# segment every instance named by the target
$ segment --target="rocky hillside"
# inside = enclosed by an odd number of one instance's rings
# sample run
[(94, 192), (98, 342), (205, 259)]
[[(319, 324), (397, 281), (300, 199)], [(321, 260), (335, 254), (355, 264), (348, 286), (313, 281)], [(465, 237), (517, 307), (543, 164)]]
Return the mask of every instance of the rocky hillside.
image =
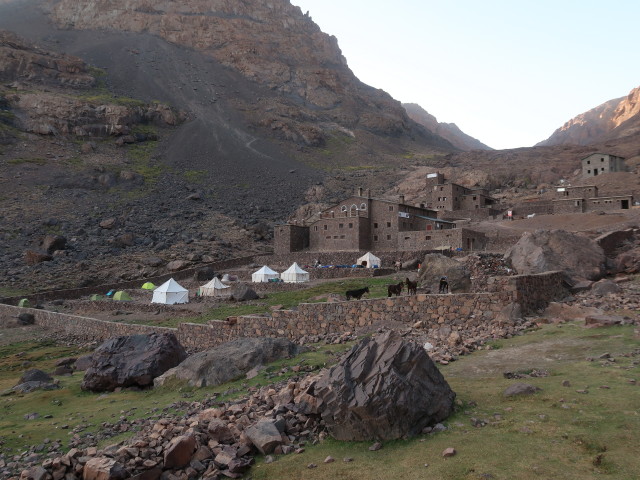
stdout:
[(435, 116), (431, 115), (419, 105), (414, 103), (404, 103), (403, 106), (410, 118), (422, 125), (430, 131), (446, 139), (459, 149), (464, 151), (475, 150), (493, 150), (478, 140), (462, 132), (457, 125), (453, 123), (438, 122)]
[(619, 139), (640, 133), (640, 87), (634, 89), (625, 97), (611, 100), (570, 120), (552, 134), (547, 140), (540, 142), (537, 146), (568, 145), (587, 145), (614, 139)]

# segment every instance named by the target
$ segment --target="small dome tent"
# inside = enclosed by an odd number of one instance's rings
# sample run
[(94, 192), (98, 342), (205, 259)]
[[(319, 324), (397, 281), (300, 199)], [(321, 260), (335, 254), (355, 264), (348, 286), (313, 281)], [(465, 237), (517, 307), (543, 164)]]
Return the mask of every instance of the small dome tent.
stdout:
[(200, 296), (223, 296), (228, 294), (230, 286), (225, 285), (216, 277), (215, 277), (206, 284), (200, 287), (198, 291)]
[(382, 266), (380, 258), (375, 256), (371, 252), (367, 252), (366, 254), (361, 257), (357, 259), (356, 264), (365, 266), (367, 268), (381, 268)]
[(128, 293), (124, 291), (117, 291), (113, 296), (113, 300), (116, 301), (132, 301), (132, 299)]
[(154, 290), (156, 287), (156, 285), (151, 282), (147, 282), (143, 284), (141, 288), (147, 290)]
[(295, 261), (286, 271), (282, 272), (281, 276), (280, 276), (283, 281), (287, 283), (300, 283), (309, 281), (309, 273), (300, 268)]
[(276, 279), (279, 278), (279, 273), (271, 269), (267, 266), (263, 266), (262, 268), (252, 274), (252, 282), (257, 283), (263, 282), (267, 282), (272, 279)]
[(154, 290), (151, 303), (158, 303), (170, 305), (189, 302), (188, 291), (180, 285), (172, 278)]

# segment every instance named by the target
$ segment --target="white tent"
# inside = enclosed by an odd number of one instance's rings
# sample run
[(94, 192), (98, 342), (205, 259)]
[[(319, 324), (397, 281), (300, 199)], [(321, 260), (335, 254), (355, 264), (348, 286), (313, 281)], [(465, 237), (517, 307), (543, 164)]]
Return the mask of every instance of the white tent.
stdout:
[(382, 268), (381, 260), (370, 252), (367, 253), (361, 257), (357, 259), (356, 264), (359, 265), (363, 265), (364, 262), (366, 262), (366, 268)]
[(223, 284), (216, 276), (213, 279), (204, 285), (199, 288), (199, 296), (222, 296), (227, 294), (227, 290), (231, 287)]
[(263, 266), (260, 270), (257, 271), (252, 274), (252, 282), (258, 283), (261, 282), (267, 282), (271, 279), (279, 278), (279, 274), (267, 266)]
[(188, 290), (179, 285), (172, 277), (171, 279), (155, 289), (153, 292), (153, 297), (151, 303), (158, 303), (170, 305), (180, 303), (188, 303), (189, 301)]
[(283, 281), (287, 283), (300, 283), (309, 281), (309, 273), (300, 268), (295, 261), (286, 271), (282, 272), (281, 276), (280, 276)]

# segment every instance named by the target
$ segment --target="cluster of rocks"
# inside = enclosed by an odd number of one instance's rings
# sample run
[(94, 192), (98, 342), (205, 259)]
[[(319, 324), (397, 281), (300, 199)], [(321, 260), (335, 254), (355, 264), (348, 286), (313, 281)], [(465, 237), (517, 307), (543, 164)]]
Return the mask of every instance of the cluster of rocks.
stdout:
[[(443, 430), (437, 425), (453, 412), (455, 395), (421, 346), (405, 340), (393, 331), (381, 336), (363, 341), (357, 345), (332, 369), (313, 376), (295, 377), (271, 386), (248, 388), (250, 395), (236, 402), (221, 403), (210, 397), (202, 402), (176, 404), (172, 406), (185, 412), (181, 415), (171, 415), (167, 409), (161, 418), (149, 418), (138, 421), (139, 432), (125, 443), (97, 449), (95, 436), (85, 436), (90, 445), (77, 445), (65, 455), (53, 456), (20, 472), (20, 480), (101, 479), (122, 479), (131, 477), (148, 480), (240, 478), (252, 464), (256, 454), (279, 455), (302, 453), (307, 443), (316, 443), (329, 433), (343, 440), (385, 440)], [(9, 478), (17, 479), (17, 461), (3, 467)], [(129, 425), (120, 422), (120, 429), (108, 424), (109, 431), (126, 429)], [(36, 455), (22, 460), (27, 461), (41, 458)]]
[(487, 292), (487, 282), (489, 277), (516, 275), (516, 272), (507, 260), (501, 254), (489, 253), (476, 253), (466, 256), (464, 260), (470, 275), (471, 285), (471, 292)]

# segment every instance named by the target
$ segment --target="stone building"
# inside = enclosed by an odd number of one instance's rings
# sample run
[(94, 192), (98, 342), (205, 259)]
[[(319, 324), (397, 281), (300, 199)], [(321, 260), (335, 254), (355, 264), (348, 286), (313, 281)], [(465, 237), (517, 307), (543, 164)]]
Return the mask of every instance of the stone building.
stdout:
[(553, 214), (568, 213), (583, 213), (595, 211), (608, 210), (629, 209), (633, 204), (633, 197), (631, 194), (623, 195), (600, 197), (597, 186), (592, 185), (570, 187), (572, 186), (560, 187), (556, 189), (556, 197), (553, 201)]
[[(438, 212), (438, 218), (449, 218), (453, 216), (459, 218), (469, 218), (484, 217), (497, 214), (500, 212), (493, 208), (498, 203), (497, 200), (491, 197), (486, 189), (472, 189), (450, 182), (446, 182), (443, 174), (439, 173), (432, 173), (427, 175), (426, 180), (426, 192), (424, 204), (425, 208), (432, 209)], [(452, 212), (457, 212), (457, 215), (452, 215)]]
[(586, 157), (581, 160), (582, 166), (582, 177), (591, 177), (606, 173), (627, 171), (624, 158), (609, 154), (599, 153), (595, 153)]
[(274, 228), (274, 253), (283, 254), (307, 250), (319, 252), (340, 251), (405, 251), (443, 248), (482, 249), (485, 244), (484, 234), (467, 229), (456, 229), (455, 222), (439, 219), (436, 211), (420, 206), (414, 206), (406, 204), (402, 195), (397, 202), (373, 198), (359, 189), (357, 194), (319, 213), (318, 219), (305, 226), (291, 225), (279, 225)]

